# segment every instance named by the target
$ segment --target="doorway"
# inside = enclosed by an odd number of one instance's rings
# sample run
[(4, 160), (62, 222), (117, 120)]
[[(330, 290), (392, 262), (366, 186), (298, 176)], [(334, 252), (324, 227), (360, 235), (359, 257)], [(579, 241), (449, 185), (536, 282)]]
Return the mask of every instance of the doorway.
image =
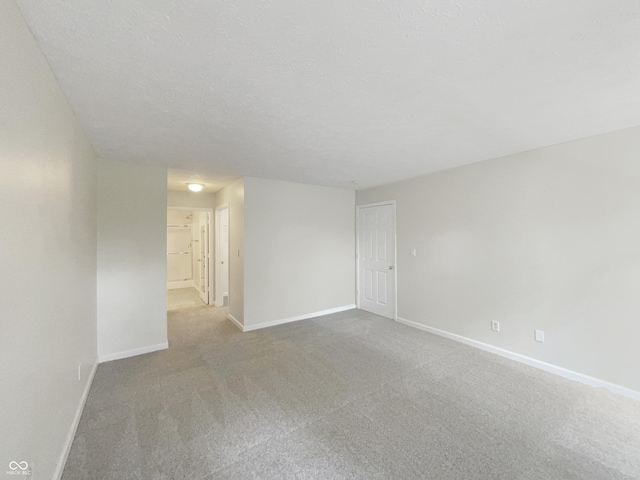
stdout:
[(197, 251), (194, 267), (198, 269), (198, 278), (195, 282), (201, 299), (205, 304), (209, 304), (212, 293), (210, 287), (210, 243), (209, 239), (210, 225), (209, 212), (194, 212), (194, 215), (198, 220), (194, 227), (194, 237), (198, 236), (196, 249)]
[(229, 209), (229, 205), (225, 204), (216, 209), (216, 221), (215, 225), (216, 247), (216, 262), (215, 266), (216, 278), (215, 289), (215, 305), (219, 307), (228, 307), (229, 303)]
[(396, 319), (396, 245), (395, 202), (385, 202), (376, 204), (357, 206), (357, 292), (358, 308), (392, 319)]
[(213, 250), (211, 230), (212, 226), (213, 209), (181, 207), (167, 207), (167, 306), (169, 310), (207, 305), (213, 302), (213, 292), (211, 287), (213, 283), (212, 250)]

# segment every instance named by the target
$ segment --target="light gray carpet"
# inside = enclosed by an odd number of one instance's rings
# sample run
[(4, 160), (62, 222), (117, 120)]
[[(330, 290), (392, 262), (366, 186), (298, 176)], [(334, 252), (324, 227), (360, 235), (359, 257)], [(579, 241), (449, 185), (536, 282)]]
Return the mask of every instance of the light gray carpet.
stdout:
[(188, 288), (172, 289), (167, 289), (167, 310), (173, 310), (204, 306), (205, 304), (200, 297), (198, 290), (194, 287), (186, 287)]
[(170, 350), (99, 365), (62, 479), (438, 479), (640, 479), (640, 403), (586, 386), (356, 310), (242, 334), (214, 306), (169, 312)]

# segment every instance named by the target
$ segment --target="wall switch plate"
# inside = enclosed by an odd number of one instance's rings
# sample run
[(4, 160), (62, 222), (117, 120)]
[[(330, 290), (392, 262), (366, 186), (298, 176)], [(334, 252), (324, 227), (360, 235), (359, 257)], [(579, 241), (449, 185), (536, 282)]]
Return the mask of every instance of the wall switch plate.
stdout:
[(411, 256), (416, 257), (417, 255), (417, 250), (414, 248), (412, 248), (411, 251)]
[(544, 342), (545, 340), (544, 335), (544, 331), (539, 330), (535, 330), (534, 332), (535, 336), (534, 335), (535, 341), (541, 342)]
[(500, 322), (498, 321), (491, 321), (491, 330), (497, 332), (501, 331), (500, 330)]

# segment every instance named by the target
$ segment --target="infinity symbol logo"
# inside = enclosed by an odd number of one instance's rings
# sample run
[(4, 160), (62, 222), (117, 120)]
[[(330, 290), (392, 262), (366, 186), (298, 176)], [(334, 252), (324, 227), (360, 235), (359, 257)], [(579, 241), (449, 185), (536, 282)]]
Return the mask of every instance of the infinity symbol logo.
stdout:
[(9, 468), (14, 471), (18, 469), (22, 470), (24, 471), (28, 469), (28, 463), (25, 461), (20, 462), (12, 461), (9, 464)]

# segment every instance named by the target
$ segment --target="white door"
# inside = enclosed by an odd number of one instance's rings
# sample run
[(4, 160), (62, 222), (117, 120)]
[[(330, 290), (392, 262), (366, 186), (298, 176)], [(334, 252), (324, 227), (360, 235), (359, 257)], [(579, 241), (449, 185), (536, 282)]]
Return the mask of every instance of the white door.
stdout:
[(228, 305), (229, 285), (229, 211), (228, 206), (216, 210), (216, 298), (215, 302), (216, 306), (223, 306)]
[(382, 205), (358, 207), (358, 304), (361, 309), (389, 318), (395, 318), (396, 285), (395, 274), (395, 207), (392, 203)]

